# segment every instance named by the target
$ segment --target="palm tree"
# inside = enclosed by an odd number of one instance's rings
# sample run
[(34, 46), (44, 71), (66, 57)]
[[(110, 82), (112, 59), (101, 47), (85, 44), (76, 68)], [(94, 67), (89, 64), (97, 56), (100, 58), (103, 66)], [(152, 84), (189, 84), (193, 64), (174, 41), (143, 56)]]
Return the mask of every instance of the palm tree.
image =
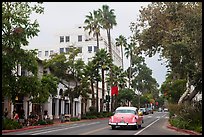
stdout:
[(127, 44), (127, 46), (125, 48), (125, 52), (126, 58), (129, 58), (130, 56), (130, 62), (129, 73), (129, 77), (128, 75), (129, 79), (129, 87), (130, 89), (132, 73), (131, 70), (132, 72), (132, 61), (133, 51), (135, 48), (135, 44), (133, 43), (129, 43), (131, 44)]
[(100, 16), (99, 11), (94, 10), (92, 15), (91, 11), (90, 13), (89, 11), (90, 15), (86, 15), (86, 19), (85, 19), (84, 23), (88, 25), (86, 27), (85, 25), (85, 30), (89, 30), (89, 36), (92, 32), (94, 37), (95, 36), (96, 36), (97, 42), (97, 49), (99, 49), (99, 40), (100, 32), (100, 28), (103, 28), (101, 27), (99, 21), (100, 23)]
[[(89, 36), (92, 32), (94, 37), (95, 36), (96, 36), (97, 42), (97, 52), (99, 49), (99, 43), (100, 29), (101, 28), (99, 21), (100, 23), (100, 16), (99, 11), (94, 10), (92, 15), (91, 11), (90, 13), (89, 11), (90, 15), (86, 15), (86, 19), (85, 19), (84, 23), (88, 25), (85, 28), (85, 30), (89, 30)], [(98, 82), (99, 82), (97, 77), (96, 89), (97, 97), (96, 96), (97, 100), (96, 105), (97, 111), (98, 113)], [(98, 69), (97, 67), (97, 72), (99, 72)]]
[(94, 69), (94, 65), (92, 61), (89, 61), (87, 65), (85, 66), (84, 73), (85, 77), (87, 77), (90, 82), (91, 86), (92, 100), (92, 107), (96, 108), (94, 107), (96, 107), (95, 98), (94, 89), (94, 85), (96, 74), (97, 72), (95, 67)]
[(127, 43), (127, 39), (122, 35), (120, 35), (119, 38), (116, 38), (116, 46), (120, 46), (121, 47), (121, 51), (122, 63), (122, 68), (124, 71), (123, 57), (123, 47), (126, 47)]
[[(110, 30), (114, 27), (112, 26), (116, 26), (117, 25), (116, 20), (116, 16), (114, 14), (114, 9), (109, 9), (109, 6), (107, 5), (103, 5), (101, 10), (100, 8), (99, 11), (101, 18), (100, 17), (101, 21), (100, 22), (104, 30), (105, 29), (107, 31), (108, 43), (109, 49), (109, 53), (112, 60), (112, 52), (111, 41), (111, 37)], [(110, 67), (110, 86), (114, 85), (113, 84), (112, 73), (112, 67)], [(113, 109), (112, 110), (113, 112)]]
[[(103, 5), (101, 10), (100, 8), (99, 11), (101, 17), (100, 20), (101, 18), (100, 22), (104, 30), (105, 29), (107, 31), (108, 43), (109, 49), (109, 53), (112, 59), (112, 52), (111, 41), (111, 37), (110, 30), (114, 27), (112, 26), (116, 26), (117, 25), (116, 21), (116, 17), (114, 13), (114, 9), (109, 9), (109, 6), (107, 5)], [(112, 75), (112, 70), (110, 70), (110, 75)], [(111, 83), (111, 87), (112, 85), (114, 83)], [(111, 80), (112, 82), (112, 78), (111, 76)]]
[[(118, 86), (119, 88), (119, 90), (121, 90), (125, 88), (126, 86), (126, 75), (124, 71), (123, 72), (122, 68), (115, 65), (112, 65), (113, 73), (113, 81), (114, 85)], [(115, 100), (115, 104), (114, 101), (112, 102), (112, 109), (114, 110), (115, 107), (117, 107), (117, 99), (116, 95), (115, 97), (113, 95), (112, 98), (113, 101), (113, 96), (115, 98), (114, 100)], [(108, 77), (107, 75), (106, 80), (107, 81), (105, 82), (110, 83), (110, 76)]]
[(101, 81), (101, 75), (99, 73), (99, 69), (100, 67), (97, 59), (96, 58), (95, 56), (92, 61), (94, 65), (92, 66), (95, 68), (96, 72), (95, 78), (96, 82), (96, 109), (98, 113), (98, 91), (99, 87), (98, 89), (99, 81)]
[(103, 109), (104, 96), (105, 90), (105, 70), (108, 70), (110, 65), (108, 64), (112, 63), (110, 56), (105, 49), (102, 49), (100, 50), (96, 53), (95, 58), (96, 59), (99, 66), (101, 70), (102, 78), (102, 100), (100, 110), (102, 113)]

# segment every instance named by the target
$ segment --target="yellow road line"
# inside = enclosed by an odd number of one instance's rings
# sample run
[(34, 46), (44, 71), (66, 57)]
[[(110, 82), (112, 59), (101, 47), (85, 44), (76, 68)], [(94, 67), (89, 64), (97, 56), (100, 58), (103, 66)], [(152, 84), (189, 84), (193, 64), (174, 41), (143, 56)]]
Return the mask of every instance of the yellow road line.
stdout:
[(89, 134), (102, 130), (110, 127), (111, 126), (108, 126), (101, 128), (87, 132), (80, 134), (78, 135), (85, 135)]

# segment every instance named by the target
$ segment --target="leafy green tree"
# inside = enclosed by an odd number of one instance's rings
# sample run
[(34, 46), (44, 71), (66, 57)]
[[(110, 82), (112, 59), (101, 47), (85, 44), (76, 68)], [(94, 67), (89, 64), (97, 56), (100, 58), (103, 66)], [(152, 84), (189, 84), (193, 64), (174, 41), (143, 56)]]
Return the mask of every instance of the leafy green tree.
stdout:
[[(136, 22), (133, 26), (137, 26), (141, 28), (142, 32), (138, 35), (139, 47), (140, 51), (142, 51), (147, 55), (152, 56), (159, 52), (161, 56), (167, 60), (167, 67), (176, 75), (173, 80), (180, 79), (186, 79), (187, 82), (186, 85), (188, 87), (179, 99), (178, 103), (190, 102), (195, 96), (198, 92), (202, 92), (202, 51), (202, 6), (201, 2), (153, 2), (155, 3), (149, 4), (147, 8), (143, 7), (140, 11), (140, 17), (137, 24)], [(190, 87), (192, 86), (195, 87), (192, 93)]]
[(123, 88), (125, 89), (120, 89), (119, 92), (117, 100), (118, 98), (118, 105), (121, 104), (122, 106), (126, 105), (127, 102), (132, 102), (132, 101), (135, 96), (135, 94), (133, 90), (128, 88)]
[(124, 69), (123, 58), (123, 47), (126, 47), (127, 43), (127, 39), (122, 35), (120, 35), (119, 38), (116, 38), (116, 46), (120, 46), (121, 47), (121, 51), (122, 63), (122, 69)]
[[(34, 85), (32, 80), (36, 81), (38, 84), (37, 79), (37, 66), (36, 51), (32, 50), (28, 51), (23, 49), (23, 46), (28, 46), (29, 43), (28, 40), (38, 35), (39, 29), (39, 25), (36, 20), (33, 23), (30, 19), (30, 15), (34, 13), (39, 13), (39, 14), (43, 13), (43, 7), (39, 4), (33, 4), (31, 6), (30, 2), (2, 2), (2, 71), (2, 84), (3, 96), (6, 96), (12, 100), (12, 102), (15, 102), (15, 97), (20, 94), (23, 94), (24, 96), (32, 94), (32, 92), (38, 92), (34, 91), (39, 85)], [(18, 73), (20, 65), (24, 70), (31, 72), (33, 76), (26, 77), (22, 76)], [(26, 87), (33, 84), (33, 88)], [(22, 89), (28, 89), (26, 90), (20, 90)]]
[[(64, 93), (65, 96), (69, 96), (70, 100), (70, 104), (71, 114), (73, 117), (73, 102), (74, 98), (78, 98), (79, 96), (83, 96), (87, 97), (86, 92), (90, 93), (89, 87), (90, 85), (87, 79), (84, 75), (84, 62), (81, 60), (76, 60), (76, 56), (78, 55), (79, 51), (79, 49), (74, 47), (70, 47), (69, 51), (70, 52), (57, 55), (53, 55), (51, 59), (44, 62), (45, 66), (46, 67), (50, 69), (51, 73), (55, 76), (59, 78), (59, 82), (65, 86), (66, 88), (65, 92)], [(71, 87), (71, 84), (74, 85), (74, 87)]]
[(36, 103), (40, 105), (41, 109), (41, 115), (42, 117), (40, 118), (44, 118), (43, 117), (42, 105), (48, 101), (48, 98), (52, 96), (52, 95), (56, 95), (57, 94), (57, 90), (59, 82), (57, 77), (55, 77), (51, 74), (46, 74), (48, 75), (43, 75), (41, 80), (39, 80), (35, 82), (40, 82), (40, 83), (36, 85), (39, 85), (38, 89), (38, 93), (34, 92), (31, 94), (31, 101), (32, 103)]
[(178, 79), (174, 80), (173, 77), (173, 75), (171, 74), (169, 74), (165, 82), (162, 84), (161, 89), (161, 93), (163, 93), (165, 98), (171, 103), (175, 103), (174, 104), (178, 102), (181, 96), (184, 92), (186, 89), (186, 80), (184, 79)]
[(152, 70), (147, 67), (145, 62), (144, 61), (144, 57), (138, 56), (133, 56), (133, 69), (132, 73), (133, 77), (132, 83), (132, 87), (137, 90), (143, 93), (148, 93), (146, 92), (153, 93), (151, 92), (156, 91), (157, 87), (159, 86), (157, 82), (152, 76)]

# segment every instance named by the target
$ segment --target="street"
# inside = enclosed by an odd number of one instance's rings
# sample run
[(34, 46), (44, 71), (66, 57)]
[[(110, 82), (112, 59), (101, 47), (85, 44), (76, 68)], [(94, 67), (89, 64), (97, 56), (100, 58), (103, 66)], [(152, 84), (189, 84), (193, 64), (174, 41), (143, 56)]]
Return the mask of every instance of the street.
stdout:
[(32, 129), (23, 131), (13, 132), (2, 134), (5, 135), (186, 135), (183, 133), (177, 132), (173, 130), (166, 128), (166, 126), (168, 122), (168, 112), (155, 112), (154, 114), (144, 115), (144, 122), (141, 128), (137, 130), (133, 129), (125, 128), (124, 129), (118, 128), (116, 130), (112, 130), (110, 126), (108, 124), (108, 118), (106, 119), (99, 119), (83, 121), (71, 123), (67, 122), (67, 123), (60, 124), (36, 129)]

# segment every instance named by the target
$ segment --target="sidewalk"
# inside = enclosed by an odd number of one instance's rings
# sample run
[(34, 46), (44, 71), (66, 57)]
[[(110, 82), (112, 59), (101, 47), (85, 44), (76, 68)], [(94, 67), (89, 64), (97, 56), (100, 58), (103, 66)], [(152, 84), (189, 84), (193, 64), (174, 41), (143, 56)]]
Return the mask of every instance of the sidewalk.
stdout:
[(50, 126), (61, 124), (66, 124), (77, 123), (85, 121), (92, 121), (102, 119), (109, 119), (107, 118), (99, 118), (95, 119), (83, 119), (79, 121), (69, 121), (61, 123), (60, 119), (54, 119), (53, 122), (55, 123), (48, 125), (44, 125), (30, 126), (24, 127), (20, 129), (6, 130), (2, 130), (2, 133), (16, 132), (21, 131), (32, 129), (45, 127)]
[(19, 129), (7, 130), (2, 130), (2, 134), (3, 133), (15, 132), (27, 130), (31, 129), (44, 127), (48, 126), (52, 126), (58, 124), (62, 123), (61, 122), (60, 119), (56, 119), (52, 121), (55, 122), (53, 124), (45, 125), (29, 126), (27, 126)]

